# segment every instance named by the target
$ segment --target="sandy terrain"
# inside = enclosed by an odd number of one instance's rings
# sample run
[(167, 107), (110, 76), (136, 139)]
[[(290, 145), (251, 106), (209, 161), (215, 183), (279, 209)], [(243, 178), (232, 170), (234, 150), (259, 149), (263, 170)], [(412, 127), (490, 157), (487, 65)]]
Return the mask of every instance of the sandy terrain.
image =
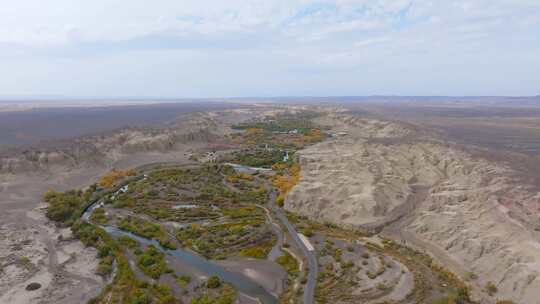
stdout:
[[(468, 153), (433, 141), (418, 140), (412, 141), (407, 139), (414, 131), (402, 125), (386, 122), (374, 122), (348, 117), (332, 117), (327, 123), (335, 125), (333, 132), (345, 132), (331, 140), (310, 147), (296, 154), (302, 166), (301, 181), (288, 196), (285, 203), (286, 208), (321, 221), (330, 221), (346, 226), (361, 226), (377, 232), (390, 224), (384, 232), (395, 238), (404, 238), (411, 245), (427, 250), (446, 266), (461, 275), (471, 271), (480, 278), (472, 282), (475, 297), (491, 304), (497, 299), (510, 299), (518, 303), (538, 303), (540, 284), (540, 244), (537, 230), (539, 193), (532, 188), (518, 184), (511, 169), (502, 165), (475, 157)], [(495, 297), (486, 296), (481, 289), (491, 280), (499, 290)], [(418, 195), (418, 189), (424, 189), (425, 195)]]
[[(80, 179), (91, 179), (97, 172), (92, 170), (69, 174), (53, 180), (50, 176), (16, 177), (4, 181), (0, 203), (2, 210), (0, 217), (1, 228), (0, 235), (4, 241), (0, 247), (0, 258), (3, 274), (0, 278), (0, 303), (66, 303), (85, 302), (98, 293), (103, 281), (94, 274), (97, 264), (95, 249), (85, 248), (80, 242), (71, 239), (70, 232), (63, 229), (59, 229), (45, 219), (43, 206), (39, 205), (41, 193), (49, 188), (59, 188), (81, 186)], [(31, 291), (25, 290), (29, 283), (37, 283), (41, 285), (39, 289)], [(64, 179), (70, 176), (74, 178)]]

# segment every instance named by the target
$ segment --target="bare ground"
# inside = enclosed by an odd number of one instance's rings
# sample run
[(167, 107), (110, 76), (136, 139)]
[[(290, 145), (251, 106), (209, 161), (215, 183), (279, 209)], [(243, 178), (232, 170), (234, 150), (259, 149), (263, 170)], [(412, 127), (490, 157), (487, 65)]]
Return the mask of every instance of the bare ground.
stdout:
[[(84, 303), (98, 294), (105, 283), (102, 279), (94, 274), (97, 265), (96, 252), (91, 248), (85, 248), (79, 241), (70, 239), (70, 232), (56, 227), (44, 217), (44, 205), (40, 204), (43, 193), (49, 189), (64, 190), (86, 187), (97, 180), (99, 176), (111, 169), (107, 167), (92, 167), (45, 173), (9, 175), (3, 175), (0, 184), (0, 237), (2, 241), (0, 247), (0, 262), (2, 273), (0, 280), (0, 302), (17, 304), (32, 303), (57, 303), (61, 304)], [(183, 149), (165, 153), (138, 153), (135, 157), (121, 156), (110, 166), (119, 168), (129, 168), (152, 162), (169, 161), (186, 162), (188, 157), (188, 151), (192, 146), (185, 145)], [(41, 284), (39, 289), (32, 291), (25, 290), (26, 286), (34, 282)], [(25, 257), (31, 261), (26, 261)]]
[[(518, 303), (535, 303), (538, 295), (540, 269), (539, 238), (535, 226), (538, 220), (538, 194), (536, 188), (521, 184), (513, 169), (502, 164), (437, 141), (411, 137), (416, 131), (398, 123), (335, 115), (329, 117), (331, 121), (323, 121), (334, 127), (333, 132), (346, 132), (327, 141), (298, 152), (297, 157), (302, 165), (301, 180), (288, 196), (285, 203), (286, 208), (319, 221), (329, 221), (348, 227), (362, 227), (375, 232), (389, 225), (387, 233), (433, 255), (444, 265), (461, 276), (471, 271), (480, 278), (472, 282), (474, 297), (490, 304), (498, 299), (510, 299)], [(491, 280), (500, 290), (494, 298), (484, 294), (484, 285)], [(419, 186), (424, 187), (426, 195), (417, 197), (414, 189)]]

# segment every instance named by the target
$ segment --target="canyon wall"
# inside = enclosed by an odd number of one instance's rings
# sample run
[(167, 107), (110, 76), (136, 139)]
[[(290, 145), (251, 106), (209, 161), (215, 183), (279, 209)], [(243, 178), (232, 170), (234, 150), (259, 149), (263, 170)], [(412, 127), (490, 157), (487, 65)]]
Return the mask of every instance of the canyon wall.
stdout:
[[(399, 123), (365, 119), (344, 115), (331, 115), (320, 119), (320, 123), (333, 126), (334, 137), (297, 153), (297, 157), (302, 166), (301, 179), (285, 200), (285, 208), (320, 221), (328, 221), (349, 227), (360, 227), (406, 241), (410, 245), (427, 250), (442, 263), (464, 278), (473, 272), (479, 278), (470, 282), (473, 287), (473, 295), (485, 303), (493, 303), (498, 299), (510, 299), (517, 303), (540, 303), (540, 241), (538, 212), (540, 204), (540, 193), (520, 184), (516, 172), (505, 166), (476, 157), (465, 151), (418, 134), (418, 130)], [(493, 282), (499, 290), (492, 298), (481, 291), (488, 281)]]

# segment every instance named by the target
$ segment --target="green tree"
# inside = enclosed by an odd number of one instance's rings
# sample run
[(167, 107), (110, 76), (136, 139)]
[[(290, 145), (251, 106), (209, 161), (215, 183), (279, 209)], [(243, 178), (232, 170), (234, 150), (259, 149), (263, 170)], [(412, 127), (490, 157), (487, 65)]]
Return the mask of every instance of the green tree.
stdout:
[(219, 277), (215, 276), (210, 276), (206, 284), (208, 288), (213, 289), (219, 288), (222, 284), (221, 280)]

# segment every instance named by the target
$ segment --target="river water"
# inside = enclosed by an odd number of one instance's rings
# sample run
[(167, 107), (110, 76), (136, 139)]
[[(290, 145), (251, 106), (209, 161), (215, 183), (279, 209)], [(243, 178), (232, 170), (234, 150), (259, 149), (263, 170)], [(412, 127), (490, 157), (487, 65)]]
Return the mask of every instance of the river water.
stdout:
[[(188, 251), (180, 249), (172, 250), (163, 248), (157, 241), (141, 237), (132, 233), (124, 231), (112, 226), (99, 226), (113, 236), (118, 237), (123, 235), (128, 236), (136, 240), (142, 244), (154, 246), (161, 251), (195, 267), (208, 276), (218, 276), (224, 281), (234, 286), (238, 291), (258, 300), (264, 304), (277, 304), (278, 300), (261, 286), (249, 278), (241, 274), (229, 271), (221, 266), (216, 264), (211, 261)], [(86, 212), (82, 215), (83, 220), (88, 221), (91, 214), (99, 205), (100, 200), (92, 206), (88, 208)]]

